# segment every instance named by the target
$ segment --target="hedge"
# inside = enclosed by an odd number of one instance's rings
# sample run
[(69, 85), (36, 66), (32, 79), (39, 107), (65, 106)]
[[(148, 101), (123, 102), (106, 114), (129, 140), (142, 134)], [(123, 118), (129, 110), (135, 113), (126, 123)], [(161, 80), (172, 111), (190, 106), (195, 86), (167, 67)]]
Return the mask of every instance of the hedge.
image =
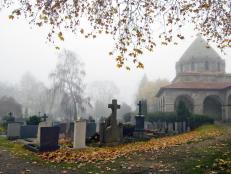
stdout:
[(183, 117), (178, 117), (176, 113), (174, 112), (156, 112), (154, 113), (150, 113), (145, 116), (145, 120), (151, 122), (159, 122), (157, 121), (164, 122), (174, 122), (185, 121), (190, 125), (191, 129), (193, 129), (200, 126), (204, 124), (213, 124), (215, 120), (210, 117), (205, 115), (192, 114), (191, 113), (189, 117), (181, 118)]
[(195, 114), (191, 116), (190, 115), (189, 121), (191, 129), (193, 129), (205, 124), (212, 124), (214, 123), (214, 119), (208, 116), (204, 115), (201, 115)]
[(177, 114), (174, 112), (157, 112), (153, 113), (150, 113), (145, 116), (145, 120), (151, 122), (156, 122), (158, 121), (163, 122), (167, 121), (165, 122), (175, 122), (177, 119)]

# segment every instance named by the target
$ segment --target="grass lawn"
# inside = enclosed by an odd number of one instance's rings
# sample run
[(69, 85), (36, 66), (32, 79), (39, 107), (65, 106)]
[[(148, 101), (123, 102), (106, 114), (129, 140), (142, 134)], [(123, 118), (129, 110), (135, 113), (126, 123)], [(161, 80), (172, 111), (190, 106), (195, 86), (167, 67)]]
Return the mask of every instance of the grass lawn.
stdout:
[(91, 148), (84, 150), (75, 150), (63, 148), (55, 152), (37, 154), (30, 152), (25, 149), (18, 143), (9, 141), (3, 138), (0, 138), (0, 148), (10, 151), (17, 156), (27, 161), (36, 161), (38, 164), (67, 171), (69, 173), (117, 173), (187, 173), (231, 173), (231, 126), (227, 125), (209, 125), (198, 128), (194, 131), (179, 135), (151, 140), (147, 142), (140, 142), (108, 148)]

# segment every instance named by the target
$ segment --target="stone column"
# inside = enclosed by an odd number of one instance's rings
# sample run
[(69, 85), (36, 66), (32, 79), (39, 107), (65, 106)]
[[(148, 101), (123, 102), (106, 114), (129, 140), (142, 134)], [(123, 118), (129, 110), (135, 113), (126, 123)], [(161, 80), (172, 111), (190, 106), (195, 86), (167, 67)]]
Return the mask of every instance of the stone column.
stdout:
[(194, 104), (194, 113), (197, 114), (203, 114), (203, 103), (198, 103), (200, 102)]
[(86, 140), (86, 122), (85, 120), (83, 121), (76, 121), (74, 127), (74, 140), (73, 147), (74, 149), (78, 149), (85, 148), (86, 146), (85, 142)]

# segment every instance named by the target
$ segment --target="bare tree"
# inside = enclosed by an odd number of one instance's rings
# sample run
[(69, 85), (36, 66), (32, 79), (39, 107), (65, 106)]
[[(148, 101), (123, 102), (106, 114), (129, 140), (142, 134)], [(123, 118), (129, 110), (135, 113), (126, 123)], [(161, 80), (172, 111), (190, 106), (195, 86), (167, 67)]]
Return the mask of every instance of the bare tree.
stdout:
[(123, 103), (122, 102), (120, 109), (118, 111), (118, 118), (121, 120), (123, 120), (124, 115), (132, 112), (132, 110), (131, 106), (127, 105), (129, 104)]
[(53, 81), (53, 90), (57, 93), (65, 93), (67, 96), (71, 98), (71, 102), (73, 109), (73, 117), (75, 120), (77, 119), (78, 109), (82, 111), (84, 110), (84, 106), (86, 103), (89, 104), (89, 98), (85, 98), (84, 93), (85, 86), (83, 81), (85, 76), (84, 66), (82, 62), (79, 60), (74, 52), (67, 50), (63, 50), (61, 54), (59, 54), (59, 61), (56, 66), (56, 69), (50, 75), (50, 77)]
[(12, 113), (14, 117), (22, 117), (22, 107), (14, 98), (10, 97), (3, 96), (5, 97), (0, 98), (0, 117), (2, 117), (8, 115), (10, 113)]
[[(17, 5), (17, 7), (8, 18), (13, 19), (19, 16), (25, 16), (30, 19), (30, 23), (34, 23), (38, 26), (51, 25), (51, 30), (48, 35), (48, 40), (53, 41), (57, 38), (64, 41), (63, 31), (67, 29), (76, 34), (80, 33), (85, 35), (86, 39), (90, 37), (94, 38), (98, 35), (104, 33), (112, 35), (115, 41), (115, 49), (110, 54), (115, 56), (118, 68), (122, 66), (130, 59), (138, 68), (143, 68), (143, 64), (138, 58), (145, 50), (152, 51), (158, 42), (157, 40), (162, 41), (159, 43), (166, 45), (178, 39), (175, 38), (184, 39), (181, 28), (188, 23), (192, 23), (197, 31), (216, 42), (220, 48), (230, 47), (231, 43), (231, 5), (230, 0), (200, 0), (196, 1), (188, 0), (49, 0), (43, 1), (39, 0), (35, 1), (25, 0), (21, 1), (7, 0), (1, 4), (6, 6)], [(87, 19), (90, 25), (86, 27), (82, 26), (83, 19)], [(154, 33), (159, 35), (159, 39), (154, 38)], [(128, 65), (126, 68), (130, 69)]]
[(95, 81), (91, 83), (90, 83), (87, 88), (87, 91), (91, 97), (93, 101), (97, 101), (96, 100), (107, 102), (105, 103), (111, 102), (112, 98), (119, 94), (119, 90), (115, 83), (114, 83), (111, 81)]
[(113, 82), (109, 81), (95, 81), (88, 85), (87, 90), (88, 95), (91, 97), (91, 101), (94, 108), (91, 114), (98, 118), (103, 117), (107, 117), (110, 113), (111, 112), (107, 107), (109, 102), (119, 94), (119, 90), (118, 88)]
[(40, 112), (45, 113), (48, 111), (47, 104), (48, 90), (46, 86), (41, 82), (36, 79), (33, 75), (28, 72), (27, 71), (22, 77), (18, 87), (19, 88), (18, 91), (19, 91), (17, 97), (16, 97), (18, 100), (23, 106), (27, 111), (29, 115), (36, 114), (37, 114)]

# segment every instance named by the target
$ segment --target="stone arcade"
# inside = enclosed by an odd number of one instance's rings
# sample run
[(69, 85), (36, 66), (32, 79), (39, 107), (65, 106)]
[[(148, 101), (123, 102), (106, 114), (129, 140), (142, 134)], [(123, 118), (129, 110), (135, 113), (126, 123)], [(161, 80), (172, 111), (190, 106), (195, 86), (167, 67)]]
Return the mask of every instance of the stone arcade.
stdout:
[(221, 121), (226, 121), (231, 120), (231, 74), (225, 73), (225, 62), (207, 43), (201, 36), (198, 36), (176, 64), (176, 76), (170, 85), (161, 88), (157, 93), (158, 101), (156, 104), (157, 111), (166, 112), (171, 112), (176, 110), (179, 101), (183, 101), (192, 113), (200, 114), (204, 114), (212, 117), (216, 120)]

